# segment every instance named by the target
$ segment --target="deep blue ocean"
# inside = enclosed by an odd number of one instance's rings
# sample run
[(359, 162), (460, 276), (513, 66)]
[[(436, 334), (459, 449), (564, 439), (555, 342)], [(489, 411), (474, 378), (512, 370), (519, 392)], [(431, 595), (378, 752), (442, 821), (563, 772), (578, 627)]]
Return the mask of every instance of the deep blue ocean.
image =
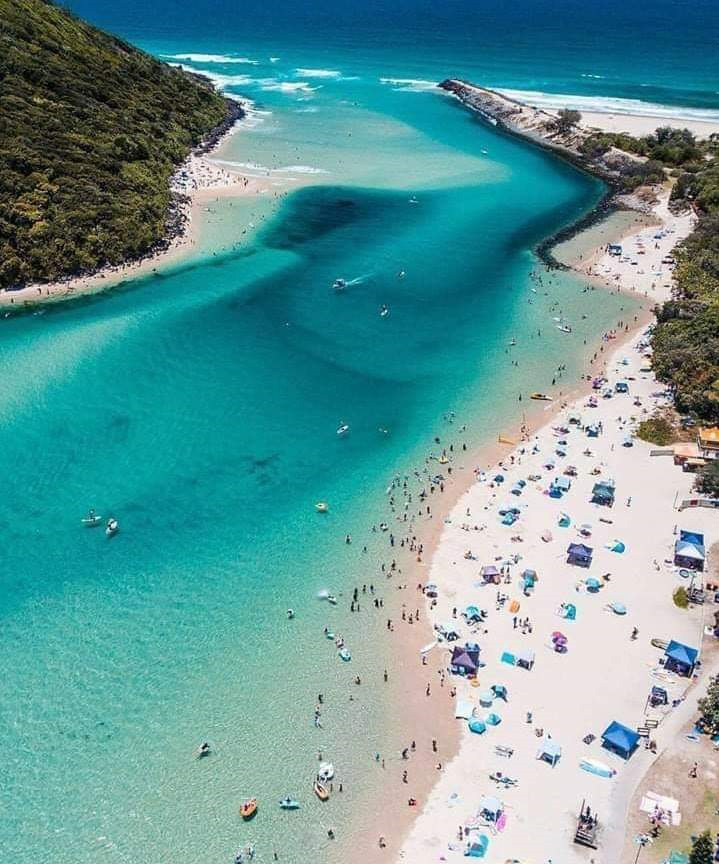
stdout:
[[(373, 580), (390, 592), (378, 565), (389, 558), (386, 536), (370, 531), (387, 514), (386, 489), (397, 473), (421, 488), (427, 453), (465, 422), (469, 449), (492, 440), (519, 417), (518, 393), (549, 389), (558, 364), (575, 378), (601, 332), (632, 313), (637, 302), (587, 287), (571, 273), (544, 275), (549, 294), (531, 294), (534, 244), (590, 209), (602, 195), (601, 183), (478, 122), (432, 84), (450, 74), (509, 89), (591, 98), (618, 111), (631, 105), (679, 106), (686, 116), (719, 116), (717, 4), (540, 2), (496, 3), (261, 3), (76, 0), (75, 12), (168, 60), (209, 74), (225, 91), (251, 100), (249, 115), (221, 158), (258, 177), (271, 173), (278, 195), (216, 201), (204, 215), (200, 244), (189, 261), (86, 302), (2, 321), (0, 332), (0, 471), (4, 483), (0, 503), (0, 734), (6, 750), (0, 768), (0, 860), (20, 864), (224, 864), (251, 841), (262, 863), (278, 848), (283, 862), (344, 860), (352, 831), (376, 821), (376, 751), (395, 762), (399, 711), (379, 685), (348, 701), (354, 675), (379, 682), (383, 666), (400, 676), (380, 614), (348, 614), (352, 586)], [(320, 747), (348, 784), (323, 810), (310, 791)], [(121, 522), (113, 539), (79, 523), (89, 506)], [(238, 820), (239, 801), (251, 794), (261, 799), (260, 814), (249, 826)], [(344, 635), (353, 659), (344, 665), (322, 631), (325, 626)], [(280, 813), (277, 800), (288, 793), (302, 799), (300, 814)], [(317, 692), (327, 699), (323, 731), (312, 724)], [(203, 739), (212, 742), (214, 755), (198, 763), (191, 754)], [(552, 325), (559, 312), (574, 325), (569, 337)], [(342, 596), (336, 608), (316, 598), (323, 588)], [(338, 276), (351, 283), (341, 295), (331, 289)], [(305, 181), (289, 195), (283, 177)], [(330, 824), (339, 832), (336, 847), (325, 838)], [(328, 515), (314, 511), (319, 500), (330, 502)]]

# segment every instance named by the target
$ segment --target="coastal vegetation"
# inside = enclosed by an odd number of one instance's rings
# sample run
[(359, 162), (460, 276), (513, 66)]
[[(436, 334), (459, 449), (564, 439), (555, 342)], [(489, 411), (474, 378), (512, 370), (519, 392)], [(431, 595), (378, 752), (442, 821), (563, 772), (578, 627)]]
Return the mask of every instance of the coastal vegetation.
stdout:
[(706, 422), (719, 423), (719, 164), (719, 137), (713, 135), (708, 141), (699, 141), (687, 130), (661, 128), (652, 135), (634, 139), (629, 135), (604, 133), (593, 135), (583, 146), (600, 150), (617, 147), (647, 159), (638, 163), (637, 173), (626, 177), (628, 187), (664, 179), (668, 173), (675, 178), (671, 196), (672, 206), (693, 208), (698, 218), (695, 230), (675, 251), (675, 297), (657, 309), (657, 323), (653, 335), (653, 367), (657, 378), (673, 390), (677, 410)]
[(656, 416), (640, 422), (637, 431), (637, 437), (644, 441), (660, 446), (667, 446), (673, 443), (677, 437), (677, 432), (675, 428), (667, 417), (660, 415)]
[(179, 219), (179, 207), (168, 186), (172, 173), (198, 143), (234, 110), (205, 79), (164, 64), (118, 38), (96, 29), (46, 0), (0, 0), (0, 291), (34, 281), (49, 281), (144, 255), (161, 243), (168, 233), (168, 220)]
[(698, 470), (695, 485), (696, 490), (701, 494), (716, 498), (719, 498), (719, 460), (710, 460)]
[(689, 864), (713, 864), (714, 860), (714, 843), (711, 833), (707, 830), (693, 840), (692, 847), (689, 858)]

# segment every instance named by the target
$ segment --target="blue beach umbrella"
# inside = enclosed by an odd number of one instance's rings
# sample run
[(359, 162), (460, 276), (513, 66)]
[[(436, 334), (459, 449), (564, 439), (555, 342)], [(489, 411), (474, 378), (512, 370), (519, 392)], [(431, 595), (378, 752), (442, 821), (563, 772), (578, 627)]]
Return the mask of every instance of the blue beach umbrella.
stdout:
[(611, 603), (611, 608), (614, 613), (620, 615), (625, 615), (627, 611), (626, 607), (623, 603), (617, 602)]
[(591, 577), (586, 580), (585, 584), (587, 588), (591, 592), (596, 592), (601, 588), (601, 584), (598, 579), (594, 578), (595, 577)]
[(486, 730), (486, 724), (481, 720), (476, 718), (469, 721), (468, 725), (471, 732), (478, 734), (483, 734)]
[(626, 548), (625, 544), (621, 541), (617, 540), (612, 540), (607, 546), (610, 551), (618, 553), (623, 553)]
[(501, 717), (494, 713), (490, 713), (485, 719), (487, 724), (493, 726), (498, 726), (501, 722)]

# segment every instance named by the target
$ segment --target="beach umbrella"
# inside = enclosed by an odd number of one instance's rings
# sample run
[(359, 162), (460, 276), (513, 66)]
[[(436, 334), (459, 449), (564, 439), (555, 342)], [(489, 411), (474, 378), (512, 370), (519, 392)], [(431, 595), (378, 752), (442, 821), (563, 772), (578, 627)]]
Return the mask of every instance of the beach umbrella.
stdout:
[(618, 540), (614, 540), (607, 544), (607, 548), (611, 551), (619, 553), (623, 553), (625, 551), (626, 547), (624, 543)]
[(585, 585), (589, 591), (598, 591), (601, 587), (601, 583), (595, 577), (591, 577), (586, 580)]
[(514, 614), (515, 613), (519, 611), (520, 607), (520, 603), (516, 600), (512, 600), (510, 603), (508, 608), (510, 613)]
[(611, 608), (614, 613), (620, 615), (625, 615), (627, 611), (626, 607), (623, 603), (615, 602), (611, 604)]
[(591, 524), (587, 523), (583, 523), (579, 529), (580, 534), (586, 537), (591, 536), (592, 528)]
[(551, 640), (554, 642), (561, 641), (567, 641), (567, 637), (559, 631), (554, 631), (551, 636)]
[(568, 514), (561, 512), (558, 522), (559, 527), (565, 528), (570, 526), (571, 520)]
[(494, 482), (499, 483), (503, 483), (505, 479), (503, 475), (499, 474), (498, 474), (493, 477)]
[(576, 620), (576, 605), (569, 603), (565, 604), (563, 618), (570, 620)]
[(481, 617), (478, 607), (471, 605), (466, 608), (464, 613), (467, 620), (477, 619)]
[(548, 530), (546, 530), (542, 533), (541, 538), (543, 542), (547, 543), (552, 541), (553, 537), (552, 533)]
[(498, 726), (501, 722), (501, 717), (494, 713), (490, 713), (485, 719), (486, 723), (492, 726)]

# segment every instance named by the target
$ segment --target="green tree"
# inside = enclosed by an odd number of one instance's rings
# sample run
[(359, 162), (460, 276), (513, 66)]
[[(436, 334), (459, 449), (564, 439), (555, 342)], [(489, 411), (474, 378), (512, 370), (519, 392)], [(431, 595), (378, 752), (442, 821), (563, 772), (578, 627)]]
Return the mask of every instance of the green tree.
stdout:
[(567, 134), (580, 122), (581, 118), (580, 112), (572, 109), (559, 109), (555, 123), (556, 130), (562, 134)]
[(695, 483), (696, 490), (703, 494), (715, 498), (719, 497), (719, 460), (711, 460), (698, 471)]
[(714, 845), (712, 837), (708, 830), (699, 835), (693, 842), (689, 860), (690, 864), (714, 864)]
[(705, 696), (698, 700), (698, 707), (702, 717), (714, 735), (719, 733), (719, 676), (711, 679)]

